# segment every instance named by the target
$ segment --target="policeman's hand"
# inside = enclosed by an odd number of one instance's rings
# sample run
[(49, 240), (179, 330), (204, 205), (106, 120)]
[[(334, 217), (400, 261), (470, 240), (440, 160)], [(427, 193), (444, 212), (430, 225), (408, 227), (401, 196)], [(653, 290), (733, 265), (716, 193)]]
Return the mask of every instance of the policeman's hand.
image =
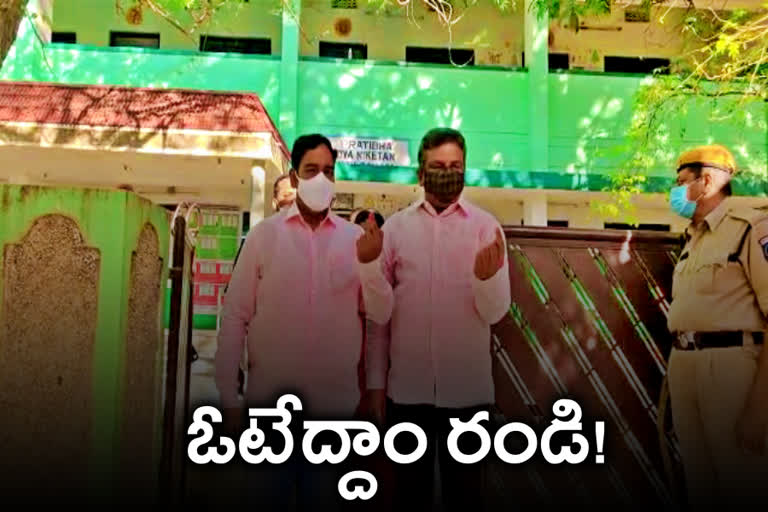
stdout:
[(382, 389), (368, 390), (366, 399), (368, 406), (368, 414), (377, 425), (382, 426), (385, 424), (386, 416), (386, 391)]
[(376, 223), (373, 215), (369, 214), (368, 221), (363, 225), (365, 232), (357, 241), (357, 250), (358, 260), (362, 263), (368, 263), (377, 259), (381, 253), (383, 245), (383, 233)]
[(474, 271), (476, 277), (481, 280), (487, 280), (494, 276), (503, 265), (506, 248), (504, 238), (500, 230), (497, 230), (495, 239), (491, 244), (480, 250), (476, 256)]
[(754, 455), (762, 455), (766, 453), (766, 444), (768, 444), (768, 419), (762, 407), (748, 406), (738, 421), (736, 427), (736, 433), (738, 441), (744, 451)]

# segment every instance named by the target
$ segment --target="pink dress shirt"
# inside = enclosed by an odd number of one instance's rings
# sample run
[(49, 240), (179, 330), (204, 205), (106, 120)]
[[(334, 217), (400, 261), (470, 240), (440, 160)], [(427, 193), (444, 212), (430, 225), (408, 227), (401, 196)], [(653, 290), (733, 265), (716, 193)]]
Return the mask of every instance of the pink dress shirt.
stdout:
[(474, 274), (474, 265), (477, 252), (494, 240), (496, 231), (502, 228), (495, 218), (462, 198), (438, 215), (430, 204), (422, 199), (389, 218), (383, 226), (384, 248), (378, 260), (359, 266), (369, 324), (366, 354), (366, 376), (369, 390), (387, 388), (388, 396), (398, 404), (431, 404), (443, 407), (466, 407), (495, 402), (490, 349), (490, 327), (508, 313), (511, 303), (507, 257), (505, 252), (504, 266), (490, 279), (481, 282)]
[(347, 416), (353, 413), (359, 402), (358, 365), (361, 359), (363, 331), (359, 314), (361, 295), (356, 253), (356, 240), (363, 232), (361, 228), (335, 215), (329, 215), (314, 231), (307, 225), (295, 205), (287, 211), (270, 217), (255, 225), (247, 237), (235, 268), (224, 300), (216, 357), (216, 382), (223, 407), (240, 407), (237, 374), (246, 342), (249, 365), (245, 401), (254, 406), (274, 407), (280, 394), (293, 391), (302, 401), (305, 411)]

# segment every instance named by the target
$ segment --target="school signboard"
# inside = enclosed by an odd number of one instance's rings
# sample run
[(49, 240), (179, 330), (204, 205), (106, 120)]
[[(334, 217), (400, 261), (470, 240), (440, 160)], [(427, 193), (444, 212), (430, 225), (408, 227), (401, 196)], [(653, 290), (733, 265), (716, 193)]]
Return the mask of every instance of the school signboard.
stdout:
[(356, 165), (397, 166), (410, 166), (409, 144), (407, 140), (390, 138), (346, 136), (329, 137), (333, 146), (338, 152), (338, 162)]

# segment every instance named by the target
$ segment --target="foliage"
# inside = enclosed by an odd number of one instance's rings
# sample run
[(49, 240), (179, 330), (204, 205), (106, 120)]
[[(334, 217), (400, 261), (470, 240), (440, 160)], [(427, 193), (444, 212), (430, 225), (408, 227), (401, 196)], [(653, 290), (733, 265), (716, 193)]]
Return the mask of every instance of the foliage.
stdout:
[(531, 5), (540, 20), (546, 13), (551, 21), (559, 21), (564, 22), (575, 31), (578, 32), (581, 20), (586, 17), (591, 16), (601, 16), (610, 14), (611, 10), (611, 0), (533, 0)]
[[(613, 193), (633, 188), (635, 176), (647, 174), (650, 169), (671, 166), (677, 155), (671, 141), (682, 141), (685, 135), (685, 119), (692, 110), (708, 113), (705, 122), (715, 123), (729, 127), (736, 133), (751, 121), (749, 103), (768, 101), (768, 11), (762, 9), (750, 11), (736, 10), (729, 13), (720, 13), (713, 10), (690, 10), (678, 28), (686, 46), (682, 55), (672, 63), (670, 75), (658, 74), (639, 89), (634, 99), (632, 123), (628, 130), (625, 146), (626, 159), (621, 170), (622, 179), (613, 184)], [(759, 173), (748, 168), (741, 178), (744, 182), (765, 182), (764, 169)]]
[(244, 3), (240, 0), (115, 0), (115, 8), (117, 13), (122, 16), (140, 15), (144, 9), (148, 9), (184, 34), (190, 37), (203, 27), (209, 24), (220, 14), (232, 14), (233, 10), (242, 8)]
[(476, 6), (482, 3), (486, 3), (494, 5), (502, 13), (511, 11), (517, 8), (517, 2), (522, 0), (367, 0), (368, 5), (380, 13), (388, 12), (394, 9), (404, 9), (411, 14), (417, 4), (421, 4), (431, 11), (435, 12), (442, 23), (450, 28), (453, 25), (457, 23)]
[(1, 68), (7, 54), (14, 42), (19, 25), (25, 11), (27, 0), (0, 0), (0, 66)]
[(644, 187), (648, 180), (647, 176), (630, 172), (624, 171), (611, 178), (611, 183), (608, 189), (610, 196), (610, 200), (593, 200), (590, 204), (591, 209), (597, 213), (601, 218), (612, 219), (621, 218), (626, 223), (632, 225), (636, 225), (640, 222), (636, 214), (636, 208), (633, 202), (634, 198), (643, 192)]

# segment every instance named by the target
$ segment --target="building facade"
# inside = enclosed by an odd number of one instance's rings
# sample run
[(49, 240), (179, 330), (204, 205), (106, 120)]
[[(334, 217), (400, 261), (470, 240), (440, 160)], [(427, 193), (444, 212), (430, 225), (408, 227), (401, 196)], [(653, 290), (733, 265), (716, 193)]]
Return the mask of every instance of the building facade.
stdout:
[[(488, 1), (479, 1), (449, 30), (437, 14), (415, 0), (410, 8), (392, 7), (379, 12), (363, 0), (264, 0), (233, 3), (197, 33), (189, 37), (145, 8), (132, 8), (128, 1), (120, 14), (111, 0), (59, 0), (50, 9), (50, 28), (42, 30), (27, 19), (0, 75), (0, 79), (256, 92), (289, 146), (299, 133), (317, 131), (332, 137), (345, 149), (339, 167), (342, 208), (373, 206), (388, 213), (408, 203), (416, 194), (415, 156), (421, 134), (436, 125), (459, 128), (468, 139), (468, 194), (507, 224), (560, 225), (595, 228), (620, 227), (625, 219), (601, 216), (590, 206), (596, 200), (610, 200), (606, 190), (622, 165), (624, 136), (632, 118), (634, 94), (653, 68), (671, 63), (689, 44), (680, 38), (679, 26), (691, 12), (683, 3), (644, 10), (638, 2), (613, 5), (610, 15), (578, 21), (578, 30), (564, 22), (539, 19), (527, 3), (502, 14)], [(636, 199), (636, 217), (644, 227), (677, 230), (684, 225), (667, 211), (663, 193), (670, 184), (670, 155), (686, 146), (716, 140), (733, 148), (741, 166), (760, 176), (766, 169), (766, 108), (762, 105), (749, 106), (748, 123), (712, 123), (704, 121), (715, 105), (703, 102), (690, 110), (684, 119), (672, 120), (667, 159), (648, 172), (647, 193)], [(736, 187), (738, 196), (762, 196), (761, 182), (752, 180), (749, 187)], [(734, 0), (716, 8), (760, 7), (755, 0)]]
[[(529, 0), (502, 14), (490, 1), (453, 2), (463, 18), (449, 27), (421, 1), (414, 0), (408, 8), (373, 9), (366, 0), (256, 0), (232, 2), (197, 32), (188, 36), (140, 4), (124, 1), (121, 13), (110, 0), (33, 0), (26, 18), (0, 72), (0, 80), (256, 93), (289, 148), (297, 135), (316, 131), (331, 137), (340, 150), (336, 206), (341, 213), (360, 207), (376, 208), (387, 216), (417, 197), (416, 158), (420, 138), (430, 127), (449, 126), (462, 130), (468, 142), (467, 196), (507, 225), (562, 226), (581, 228), (638, 228), (679, 231), (686, 223), (668, 210), (665, 193), (671, 184), (674, 154), (691, 145), (716, 141), (728, 145), (752, 178), (735, 184), (737, 201), (759, 206), (764, 204), (768, 138), (766, 104), (749, 104), (734, 122), (710, 123), (711, 111), (724, 108), (724, 102), (700, 101), (678, 118), (669, 120), (665, 152), (645, 174), (644, 192), (632, 198), (637, 226), (629, 226), (622, 212), (607, 215), (594, 209), (595, 202), (612, 202), (610, 188), (627, 158), (626, 135), (632, 120), (635, 94), (654, 69), (669, 64), (690, 45), (680, 37), (680, 25), (694, 13), (682, 2), (644, 9), (639, 1), (614, 2), (609, 15), (566, 22), (537, 17)], [(184, 200), (242, 212), (240, 235), (272, 209), (267, 197), (258, 202), (261, 212), (248, 211), (215, 186), (189, 187), (180, 174), (158, 162), (157, 172), (175, 175), (175, 187), (162, 194), (136, 183), (133, 190), (172, 207)], [(759, 8), (760, 0), (696, 3), (699, 9)], [(268, 191), (283, 166), (261, 174), (260, 189)], [(46, 173), (31, 170), (25, 181), (46, 184)], [(189, 21), (188, 14), (178, 13), (179, 20)]]

